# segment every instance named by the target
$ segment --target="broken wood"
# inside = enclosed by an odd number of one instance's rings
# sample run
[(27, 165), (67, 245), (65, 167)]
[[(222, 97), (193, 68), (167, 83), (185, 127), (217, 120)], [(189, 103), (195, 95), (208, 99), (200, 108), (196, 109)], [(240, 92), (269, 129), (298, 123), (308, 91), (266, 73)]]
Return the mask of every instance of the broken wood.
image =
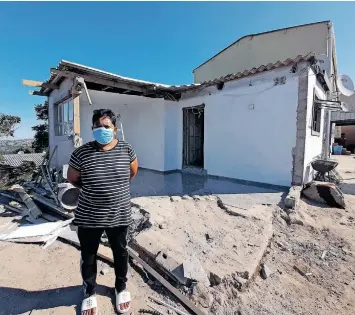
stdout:
[(121, 89), (134, 91), (142, 93), (154, 92), (153, 88), (149, 89), (148, 87), (141, 87), (130, 84), (123, 82), (118, 78), (113, 80), (113, 79), (100, 78), (100, 77), (94, 75), (90, 75), (78, 74), (74, 72), (60, 70), (52, 68), (51, 73), (65, 77), (69, 78), (82, 77), (86, 82), (90, 82), (102, 85)]
[(36, 219), (42, 216), (42, 212), (37, 206), (32, 199), (26, 192), (23, 187), (19, 186), (17, 186), (13, 188), (13, 191), (17, 192), (20, 198), (21, 198), (21, 202), (25, 204), (30, 214)]
[[(168, 290), (194, 314), (197, 315), (207, 315), (196, 306), (187, 298), (179, 291), (174, 287), (158, 273), (144, 261), (129, 247), (128, 249), (129, 256), (142, 266), (146, 271), (158, 281)], [(107, 246), (100, 245), (98, 251), (98, 257), (107, 261), (113, 264), (113, 259), (112, 252)], [(73, 238), (66, 235), (60, 235), (59, 238), (68, 241), (78, 247), (80, 247), (79, 241)], [(183, 313), (185, 315), (189, 314)]]
[(48, 83), (39, 81), (29, 80), (23, 79), (22, 82), (24, 86), (36, 87), (40, 87), (47, 88), (54, 90), (55, 89), (59, 89), (59, 86), (55, 84)]
[(152, 300), (157, 303), (173, 310), (178, 314), (181, 315), (190, 315), (186, 313), (162, 301), (158, 299), (153, 297), (148, 297)]
[(73, 112), (74, 116), (73, 129), (74, 134), (80, 136), (80, 97), (78, 96), (73, 99)]

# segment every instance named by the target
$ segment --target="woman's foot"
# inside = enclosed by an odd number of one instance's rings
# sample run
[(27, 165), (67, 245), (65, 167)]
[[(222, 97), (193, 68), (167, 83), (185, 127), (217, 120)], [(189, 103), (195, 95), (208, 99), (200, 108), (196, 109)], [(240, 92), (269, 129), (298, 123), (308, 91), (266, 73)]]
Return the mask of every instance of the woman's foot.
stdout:
[(117, 292), (117, 290), (115, 290), (116, 296), (116, 307), (118, 312), (122, 314), (125, 313), (126, 313), (130, 310), (131, 304), (131, 296), (129, 292), (127, 291)]
[(98, 311), (97, 304), (96, 296), (93, 295), (83, 299), (81, 310), (81, 315), (98, 315)]

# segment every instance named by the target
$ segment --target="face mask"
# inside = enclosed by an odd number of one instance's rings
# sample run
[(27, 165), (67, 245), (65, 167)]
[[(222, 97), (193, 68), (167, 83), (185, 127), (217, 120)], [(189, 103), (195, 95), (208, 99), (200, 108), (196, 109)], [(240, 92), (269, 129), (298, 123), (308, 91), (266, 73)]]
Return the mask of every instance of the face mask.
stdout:
[(95, 140), (96, 141), (100, 144), (105, 145), (109, 143), (113, 140), (113, 130), (111, 129), (107, 129), (103, 127), (99, 127), (101, 128), (97, 128), (93, 129), (93, 136)]

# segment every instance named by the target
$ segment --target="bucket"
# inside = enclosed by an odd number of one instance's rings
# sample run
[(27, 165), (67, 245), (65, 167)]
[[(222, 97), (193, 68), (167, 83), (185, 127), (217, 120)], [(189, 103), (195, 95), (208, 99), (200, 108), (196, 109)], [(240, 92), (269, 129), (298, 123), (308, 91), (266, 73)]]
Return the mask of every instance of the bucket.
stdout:
[(80, 189), (73, 186), (72, 184), (68, 183), (62, 183), (58, 185), (59, 190), (58, 194), (58, 198), (61, 204), (65, 209), (72, 210), (76, 209), (78, 204)]
[(334, 146), (333, 149), (333, 154), (336, 155), (341, 155), (343, 148), (343, 146), (341, 146), (337, 145), (339, 146)]

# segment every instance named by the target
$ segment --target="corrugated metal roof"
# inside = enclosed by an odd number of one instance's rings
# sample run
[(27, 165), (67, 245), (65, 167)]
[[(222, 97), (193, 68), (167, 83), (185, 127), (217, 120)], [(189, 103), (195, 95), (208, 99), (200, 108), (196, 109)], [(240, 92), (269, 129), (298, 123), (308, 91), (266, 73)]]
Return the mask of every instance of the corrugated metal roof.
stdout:
[(13, 167), (17, 167), (21, 165), (23, 161), (30, 161), (35, 162), (36, 166), (40, 166), (42, 164), (45, 153), (31, 153), (27, 154), (6, 154), (2, 156), (3, 160), (2, 158), (1, 164)]
[[(139, 80), (122, 76), (97, 69), (83, 65), (62, 60), (57, 67), (58, 70), (68, 71), (78, 73), (79, 76), (82, 73), (98, 77), (127, 83), (141, 87), (152, 88), (155, 90), (160, 91), (174, 93), (178, 93), (208, 86), (223, 82), (227, 82), (259, 73), (265, 71), (271, 70), (296, 63), (302, 61), (306, 61), (316, 56), (313, 52), (303, 56), (299, 55), (294, 58), (289, 58), (283, 61), (279, 61), (248, 70), (235, 74), (231, 74), (212, 80), (200, 83), (201, 84), (173, 85), (169, 85)], [(59, 75), (52, 74), (47, 83), (55, 83), (62, 79)], [(41, 92), (51, 91), (50, 89), (41, 87)]]

